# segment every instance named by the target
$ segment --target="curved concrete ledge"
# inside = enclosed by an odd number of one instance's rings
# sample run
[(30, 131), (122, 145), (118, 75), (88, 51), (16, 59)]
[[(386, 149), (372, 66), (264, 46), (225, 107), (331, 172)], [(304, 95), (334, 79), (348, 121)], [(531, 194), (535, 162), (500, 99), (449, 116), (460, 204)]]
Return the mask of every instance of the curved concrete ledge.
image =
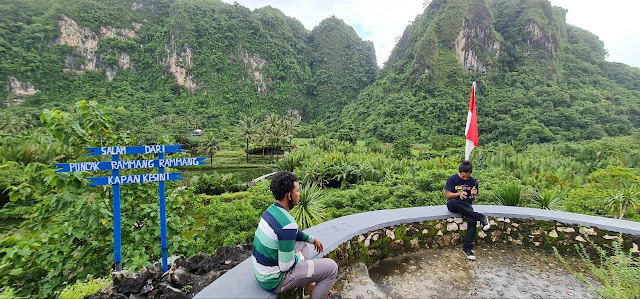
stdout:
[[(452, 213), (444, 206), (435, 206), (373, 211), (346, 216), (322, 223), (304, 231), (323, 241), (325, 251), (319, 254), (314, 251), (310, 251), (311, 258), (320, 258), (335, 250), (342, 244), (356, 236), (375, 230), (401, 224), (420, 222), (445, 219), (451, 217), (457, 217), (461, 215)], [(476, 205), (473, 209), (490, 217), (500, 217), (555, 221), (567, 224), (573, 224), (621, 233), (640, 236), (640, 223), (637, 222), (563, 212), (528, 208), (500, 206)], [(253, 275), (251, 259), (247, 259), (226, 273), (200, 292), (193, 298), (274, 298), (277, 296), (263, 290), (257, 283)]]

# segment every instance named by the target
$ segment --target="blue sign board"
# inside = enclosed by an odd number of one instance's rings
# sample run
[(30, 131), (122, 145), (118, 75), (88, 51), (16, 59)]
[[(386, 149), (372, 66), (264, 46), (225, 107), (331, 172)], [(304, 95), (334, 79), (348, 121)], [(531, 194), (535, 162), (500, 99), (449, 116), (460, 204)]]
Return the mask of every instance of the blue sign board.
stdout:
[[(87, 154), (89, 156), (108, 155), (112, 156), (112, 161), (97, 162), (59, 163), (53, 164), (60, 168), (56, 172), (98, 171), (105, 170), (111, 170), (113, 175), (105, 177), (93, 177), (88, 179), (92, 181), (88, 186), (103, 185), (112, 185), (113, 189), (114, 252), (114, 259), (116, 271), (121, 271), (121, 219), (120, 196), (120, 186), (124, 184), (158, 182), (159, 190), (161, 241), (163, 272), (168, 271), (168, 251), (166, 221), (165, 181), (182, 180), (182, 172), (170, 173), (165, 173), (164, 167), (196, 166), (205, 165), (204, 158), (185, 158), (165, 159), (163, 154), (185, 152), (179, 148), (183, 145), (151, 145), (149, 146), (123, 146), (101, 147), (86, 147), (92, 152)], [(157, 154), (159, 159), (151, 160), (120, 160), (119, 156), (124, 154)], [(158, 168), (158, 173), (130, 175), (120, 175), (120, 170), (133, 169), (143, 169), (145, 168)]]
[(104, 162), (89, 162), (67, 163), (56, 163), (55, 166), (60, 167), (56, 172), (66, 172), (89, 171), (111, 170), (134, 169), (166, 167), (194, 166), (205, 165), (204, 156), (199, 158), (186, 158), (146, 160), (127, 160)]
[(149, 146), (123, 146), (101, 147), (89, 147), (85, 148), (93, 152), (87, 154), (87, 156), (106, 155), (138, 154), (151, 154), (170, 153), (185, 152), (179, 148), (184, 145), (151, 145)]
[(87, 178), (93, 181), (87, 186), (105, 185), (126, 184), (139, 183), (160, 182), (172, 180), (182, 180), (183, 178), (178, 176), (181, 174), (181, 172), (177, 173), (158, 173), (135, 175), (114, 176), (102, 177), (97, 177)]

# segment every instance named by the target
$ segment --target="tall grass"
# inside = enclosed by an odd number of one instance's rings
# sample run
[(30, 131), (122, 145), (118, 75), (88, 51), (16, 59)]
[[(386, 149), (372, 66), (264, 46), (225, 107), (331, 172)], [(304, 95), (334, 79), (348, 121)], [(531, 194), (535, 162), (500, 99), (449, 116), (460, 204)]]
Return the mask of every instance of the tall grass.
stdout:
[[(576, 249), (582, 261), (596, 279), (602, 283), (602, 286), (595, 286), (587, 281), (584, 274), (573, 271), (559, 254), (556, 248), (554, 247), (555, 254), (567, 268), (570, 271), (593, 289), (598, 294), (604, 298), (620, 298), (627, 299), (640, 298), (640, 256), (633, 254), (631, 250), (625, 251), (622, 247), (622, 243), (618, 241), (612, 241), (612, 248), (611, 252), (601, 247), (591, 240), (587, 235), (583, 233), (590, 246), (598, 253), (595, 257), (591, 257), (587, 252), (584, 244), (576, 244)], [(594, 260), (599, 262), (594, 264)], [(619, 238), (623, 237), (620, 234)]]

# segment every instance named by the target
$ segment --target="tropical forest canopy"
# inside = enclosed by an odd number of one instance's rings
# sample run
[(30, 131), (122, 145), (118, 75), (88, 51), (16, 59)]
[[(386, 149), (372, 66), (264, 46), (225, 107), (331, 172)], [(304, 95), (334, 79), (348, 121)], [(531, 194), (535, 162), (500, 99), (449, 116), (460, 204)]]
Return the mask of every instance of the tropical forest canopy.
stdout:
[(0, 1), (0, 3), (0, 71), (0, 98), (6, 99), (2, 120), (20, 128), (40, 125), (37, 119), (43, 108), (59, 108), (68, 112), (77, 100), (93, 100), (103, 105), (117, 127), (132, 131), (143, 142), (153, 141), (161, 134), (180, 136), (198, 128), (217, 128), (234, 125), (242, 117), (262, 118), (271, 113), (284, 114), (288, 110), (300, 115), (304, 124), (300, 133), (309, 137), (345, 128), (362, 137), (373, 136), (389, 142), (402, 137), (425, 143), (432, 135), (460, 135), (465, 121), (471, 82), (478, 81), (477, 96), (481, 142), (524, 142), (573, 141), (631, 134), (640, 124), (640, 70), (623, 64), (607, 62), (603, 44), (595, 35), (565, 23), (565, 10), (551, 5), (548, 0), (435, 0), (406, 28), (384, 68), (377, 69), (373, 43), (362, 40), (351, 27), (335, 17), (326, 19), (309, 32), (300, 22), (269, 6), (254, 10), (213, 0), (184, 1), (56, 0)]

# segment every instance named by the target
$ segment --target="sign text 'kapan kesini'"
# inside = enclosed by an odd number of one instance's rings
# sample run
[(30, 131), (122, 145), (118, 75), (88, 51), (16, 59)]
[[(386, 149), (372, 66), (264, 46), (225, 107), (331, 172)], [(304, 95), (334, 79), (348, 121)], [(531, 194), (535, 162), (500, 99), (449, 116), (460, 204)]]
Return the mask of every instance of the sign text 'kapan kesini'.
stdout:
[(119, 184), (117, 185), (139, 183), (161, 182), (173, 180), (182, 180), (183, 178), (179, 176), (183, 173), (181, 172), (174, 173), (154, 173), (150, 174), (130, 175), (117, 176), (99, 177), (87, 178), (92, 181), (88, 186), (105, 185), (112, 185)]

